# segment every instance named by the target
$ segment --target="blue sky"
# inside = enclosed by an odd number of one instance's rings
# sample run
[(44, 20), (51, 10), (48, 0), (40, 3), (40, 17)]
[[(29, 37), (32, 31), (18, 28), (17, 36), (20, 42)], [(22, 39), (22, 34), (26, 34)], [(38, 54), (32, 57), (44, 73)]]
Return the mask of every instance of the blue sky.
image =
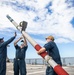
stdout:
[[(4, 37), (4, 39), (5, 41), (11, 37), (13, 36), (15, 31), (17, 32), (17, 36), (15, 40), (21, 36), (21, 34), (6, 17), (7, 13), (9, 15), (19, 24), (19, 22), (23, 21), (23, 20), (28, 22), (28, 25), (26, 31), (36, 42), (42, 46), (44, 45), (46, 41), (45, 38), (46, 36), (53, 35), (55, 37), (55, 41), (59, 49), (59, 50), (61, 57), (74, 57), (74, 0), (46, 0), (48, 1), (44, 0), (0, 0), (0, 37)], [(28, 48), (26, 54), (26, 58), (42, 58), (38, 55), (37, 55), (36, 51), (28, 41)], [(9, 58), (14, 58), (15, 56), (15, 49), (13, 43), (13, 41), (8, 48), (8, 52), (7, 53)], [(20, 45), (20, 42), (19, 43)]]

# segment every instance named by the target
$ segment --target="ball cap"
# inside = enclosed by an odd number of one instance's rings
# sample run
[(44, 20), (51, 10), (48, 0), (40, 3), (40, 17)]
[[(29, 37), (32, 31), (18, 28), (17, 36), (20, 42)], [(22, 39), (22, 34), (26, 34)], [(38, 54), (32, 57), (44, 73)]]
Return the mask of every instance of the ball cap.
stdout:
[(0, 41), (4, 39), (4, 37), (2, 37), (1, 39), (0, 37)]
[(44, 39), (49, 39), (53, 41), (54, 41), (54, 37), (50, 35), (51, 36), (48, 36)]
[(21, 42), (24, 42), (24, 40), (21, 40)]

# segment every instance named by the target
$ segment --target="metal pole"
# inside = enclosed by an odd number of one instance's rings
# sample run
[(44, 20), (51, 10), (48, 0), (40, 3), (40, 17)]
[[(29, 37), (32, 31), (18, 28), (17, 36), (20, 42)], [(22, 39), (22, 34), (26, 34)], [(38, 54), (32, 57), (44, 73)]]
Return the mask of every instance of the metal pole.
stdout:
[[(47, 53), (48, 52), (44, 52), (39, 55), (48, 62), (53, 68), (55, 72), (59, 75), (69, 75), (65, 70), (52, 59)], [(34, 48), (38, 51), (41, 49), (41, 46), (34, 41), (25, 31), (23, 31), (21, 32), (24, 37), (26, 37), (27, 40), (31, 43)], [(21, 31), (21, 29), (15, 21), (8, 15), (7, 14), (7, 18), (11, 21), (9, 22), (12, 22), (15, 27), (19, 30)]]

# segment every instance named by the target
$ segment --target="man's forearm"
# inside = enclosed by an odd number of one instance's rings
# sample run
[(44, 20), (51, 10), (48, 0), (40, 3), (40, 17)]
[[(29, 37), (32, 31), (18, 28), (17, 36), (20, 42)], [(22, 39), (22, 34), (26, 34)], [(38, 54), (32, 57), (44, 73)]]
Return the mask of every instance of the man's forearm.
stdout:
[(15, 38), (16, 36), (12, 37), (10, 39), (3, 43), (6, 45), (7, 45), (12, 42)]
[(42, 48), (36, 53), (40, 54), (44, 52), (45, 50), (45, 48)]
[(19, 39), (17, 39), (14, 43), (14, 45), (18, 43), (21, 39), (20, 37)]
[(27, 45), (27, 42), (25, 37), (23, 35), (24, 40), (24, 44)]

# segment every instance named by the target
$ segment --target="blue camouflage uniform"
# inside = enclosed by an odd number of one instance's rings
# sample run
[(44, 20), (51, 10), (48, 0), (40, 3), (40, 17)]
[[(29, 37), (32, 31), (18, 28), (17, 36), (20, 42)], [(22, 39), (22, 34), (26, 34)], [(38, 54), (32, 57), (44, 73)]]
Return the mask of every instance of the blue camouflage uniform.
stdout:
[[(61, 59), (60, 58), (59, 51), (55, 43), (56, 42), (51, 41), (51, 42), (46, 43), (44, 46), (50, 57), (51, 55), (52, 58), (56, 63), (61, 65), (62, 67)], [(57, 75), (54, 71), (52, 67), (50, 66), (51, 67), (47, 66), (46, 73), (46, 75)]]
[(15, 36), (6, 41), (2, 43), (0, 43), (0, 75), (6, 75), (6, 63), (7, 51), (7, 45), (12, 42), (15, 38)]
[(17, 45), (15, 46), (16, 52), (16, 56), (14, 60), (14, 75), (19, 75), (19, 69), (20, 71), (20, 75), (26, 75), (26, 65), (25, 61), (26, 51), (28, 46), (23, 46), (25, 47), (21, 48)]

